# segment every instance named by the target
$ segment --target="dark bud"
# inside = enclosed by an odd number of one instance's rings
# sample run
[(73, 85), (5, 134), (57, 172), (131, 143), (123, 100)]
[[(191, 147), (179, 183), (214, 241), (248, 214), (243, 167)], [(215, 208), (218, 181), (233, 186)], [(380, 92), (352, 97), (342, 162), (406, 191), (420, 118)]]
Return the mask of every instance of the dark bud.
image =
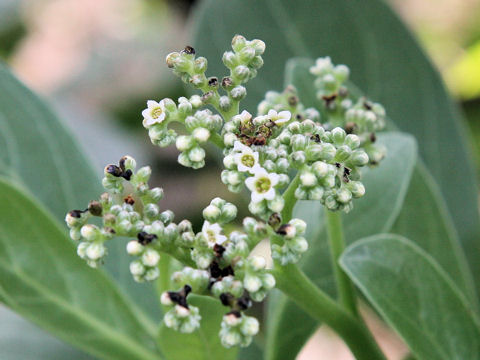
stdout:
[(216, 77), (212, 77), (208, 78), (208, 84), (210, 87), (217, 88), (219, 85), (218, 78)]
[(75, 218), (81, 218), (81, 217), (84, 212), (85, 211), (79, 210), (73, 210), (69, 212), (69, 215)]
[(357, 124), (353, 122), (347, 122), (345, 125), (344, 129), (347, 134), (351, 134), (354, 133), (357, 128)]
[(238, 299), (237, 300), (236, 304), (239, 309), (242, 310), (246, 310), (251, 307), (252, 303), (252, 302), (249, 296), (248, 295), (244, 295)]
[(297, 96), (293, 95), (291, 96), (289, 96), (287, 100), (289, 105), (293, 107), (296, 107), (298, 104), (299, 100)]
[(88, 210), (92, 215), (97, 216), (101, 216), (102, 214), (102, 206), (100, 202), (96, 201), (91, 201), (88, 206)]
[(324, 100), (326, 107), (330, 108), (334, 103), (335, 99), (337, 98), (337, 94), (335, 93), (336, 94), (322, 96), (323, 101)]
[(116, 233), (114, 229), (110, 227), (104, 227), (104, 230), (109, 233), (111, 234), (115, 234)]
[(289, 224), (284, 224), (279, 227), (279, 229), (275, 232), (278, 234), (284, 236), (291, 232), (291, 231), (293, 228), (293, 226)]
[(225, 77), (222, 79), (221, 86), (226, 89), (230, 89), (233, 85), (232, 79), (229, 77)]
[(211, 277), (216, 279), (222, 276), (222, 271), (219, 266), (217, 262), (215, 261), (213, 261), (210, 265), (209, 269), (210, 271)]
[(320, 143), (321, 141), (320, 135), (319, 134), (315, 134), (311, 136), (310, 139), (317, 143)]
[(376, 134), (372, 132), (370, 135), (370, 140), (372, 143), (376, 142)]
[(182, 49), (182, 53), (187, 54), (195, 55), (195, 50), (192, 46), (188, 46), (188, 44), (184, 49), (183, 51)]
[(155, 239), (157, 239), (157, 235), (153, 234), (149, 234), (145, 232), (141, 232), (137, 234), (137, 236), (138, 242), (142, 245), (146, 245), (150, 243)]
[(275, 229), (280, 225), (282, 220), (280, 214), (278, 213), (274, 213), (269, 217), (268, 221), (268, 225), (269, 225), (274, 229)]
[(133, 174), (132, 170), (129, 169), (127, 170), (121, 175), (125, 180), (130, 181), (131, 177)]
[(365, 109), (368, 110), (372, 110), (372, 104), (368, 101), (365, 100), (364, 104), (363, 104)]
[(300, 114), (296, 114), (295, 118), (296, 118), (297, 121), (302, 121), (304, 119), (302, 115)]
[(231, 276), (229, 275), (233, 276), (234, 274), (233, 268), (230, 266), (228, 266), (223, 269), (222, 270), (222, 277)]
[(226, 306), (230, 306), (231, 307), (233, 305), (234, 299), (233, 295), (229, 293), (224, 293), (220, 294), (220, 300), (222, 304), (222, 305)]
[(215, 254), (215, 256), (219, 258), (222, 257), (222, 256), (226, 249), (222, 245), (216, 244), (215, 244), (213, 248), (213, 250)]
[(336, 161), (334, 165), (338, 168), (342, 167), (341, 166), (341, 164), (337, 162)]
[(124, 170), (125, 172), (125, 164), (126, 158), (125, 156), (123, 157), (119, 160), (119, 166), (123, 172)]
[(124, 200), (125, 203), (130, 205), (134, 205), (135, 203), (135, 202), (134, 198), (130, 195), (129, 195), (125, 197)]
[(118, 177), (122, 176), (123, 172), (118, 166), (111, 164), (113, 165), (108, 165), (105, 169), (105, 171), (113, 176)]

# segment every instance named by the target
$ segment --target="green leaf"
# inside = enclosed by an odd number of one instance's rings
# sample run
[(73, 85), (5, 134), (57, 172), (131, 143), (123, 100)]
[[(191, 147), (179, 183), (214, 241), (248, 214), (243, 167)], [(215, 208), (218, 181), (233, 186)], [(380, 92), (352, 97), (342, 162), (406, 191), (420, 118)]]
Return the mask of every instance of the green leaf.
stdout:
[(167, 327), (162, 322), (159, 335), (159, 343), (163, 352), (168, 360), (231, 360), (236, 359), (238, 348), (227, 349), (222, 346), (218, 335), (223, 315), (227, 312), (217, 299), (201, 296), (189, 295), (189, 303), (200, 308), (200, 313), (202, 317), (200, 328), (190, 334), (182, 334)]
[(3, 360), (63, 360), (67, 359), (76, 360), (95, 360), (92, 356), (88, 355), (77, 350), (48, 334), (43, 332), (38, 328), (13, 312), (2, 306), (0, 309), (0, 316), (2, 323), (2, 327), (0, 327), (0, 358)]
[[(90, 200), (97, 199), (103, 190), (99, 176), (103, 170), (94, 171), (79, 145), (70, 132), (46, 104), (20, 82), (4, 65), (0, 63), (0, 174), (9, 177), (11, 181), (20, 184), (44, 204), (63, 225), (65, 214), (71, 209), (84, 209)], [(140, 306), (158, 321), (160, 321), (160, 306), (152, 286), (148, 284), (138, 284), (134, 282), (128, 268), (130, 259), (125, 250), (126, 240), (118, 240), (108, 243), (109, 253), (106, 263), (106, 269), (117, 280), (120, 285), (134, 300)]]
[(143, 320), (111, 282), (100, 272), (89, 268), (75, 253), (75, 246), (65, 237), (64, 232), (40, 205), (35, 202), (19, 188), (0, 178), (0, 259), (0, 298), (12, 309), (36, 324), (66, 341), (102, 359), (158, 359), (153, 338), (154, 329), (150, 323)]
[[(378, 142), (387, 146), (387, 156), (379, 167), (371, 169), (365, 169), (362, 181), (367, 189), (364, 197), (355, 201), (353, 212), (343, 216), (345, 235), (347, 243), (351, 243), (359, 238), (389, 230), (399, 213), (406, 194), (416, 159), (416, 147), (415, 140), (411, 136), (399, 133), (383, 133), (378, 135)], [(267, 359), (280, 359), (287, 354), (293, 359), (319, 324), (285, 297), (281, 296), (277, 303), (272, 309), (269, 317), (274, 322), (269, 325), (267, 337)], [(303, 218), (307, 223), (307, 238), (309, 242), (310, 248), (301, 262), (302, 269), (315, 283), (332, 296), (336, 296), (332, 269), (324, 224), (323, 206), (319, 203), (306, 201), (297, 204), (293, 216)], [(295, 319), (297, 325), (292, 329), (291, 322)]]
[(398, 234), (408, 238), (434, 258), (435, 260), (456, 284), (469, 300), (474, 308), (478, 310), (478, 303), (472, 278), (455, 229), (437, 185), (423, 165), (419, 163), (414, 170), (409, 189), (403, 205), (402, 210), (390, 232)]
[(209, 75), (223, 76), (226, 72), (221, 60), (221, 54), (230, 47), (231, 38), (237, 33), (264, 40), (267, 45), (264, 57), (265, 65), (259, 72), (257, 78), (247, 85), (248, 95), (242, 106), (254, 111), (267, 90), (281, 90), (284, 66), (289, 58), (301, 56), (311, 58), (330, 55), (334, 62), (347, 64), (351, 69), (352, 81), (365, 91), (368, 96), (384, 105), (390, 117), (401, 130), (414, 134), (418, 141), (420, 154), (431, 173), (438, 183), (448, 206), (474, 274), (480, 274), (480, 245), (478, 241), (480, 230), (478, 211), (476, 178), (466, 144), (465, 131), (459, 111), (448, 96), (439, 76), (410, 33), (382, 0), (351, 1), (347, 0), (291, 1), (287, 0), (231, 0), (226, 3), (221, 0), (204, 0), (197, 9), (193, 29), (195, 48), (200, 55), (209, 57)]
[(346, 250), (340, 260), (341, 266), (388, 323), (396, 330), (419, 360), (429, 360), (433, 359), (448, 360), (480, 359), (480, 331), (479, 322), (471, 306), (455, 284), (432, 257), (412, 242), (400, 236), (395, 235), (381, 234), (357, 242)]

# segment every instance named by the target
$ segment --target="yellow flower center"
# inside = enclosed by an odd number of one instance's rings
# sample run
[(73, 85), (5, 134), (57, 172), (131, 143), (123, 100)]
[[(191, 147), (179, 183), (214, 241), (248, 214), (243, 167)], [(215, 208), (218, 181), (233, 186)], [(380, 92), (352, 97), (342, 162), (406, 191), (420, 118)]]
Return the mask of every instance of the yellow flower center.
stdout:
[(151, 110), (151, 114), (152, 118), (157, 119), (162, 115), (163, 111), (161, 108), (162, 107), (156, 107)]
[(263, 178), (258, 178), (255, 184), (255, 188), (258, 193), (266, 193), (271, 187), (271, 182), (269, 178), (267, 177), (261, 177)]
[(241, 162), (244, 166), (249, 167), (253, 167), (255, 163), (255, 160), (253, 155), (247, 154), (243, 154), (241, 158)]

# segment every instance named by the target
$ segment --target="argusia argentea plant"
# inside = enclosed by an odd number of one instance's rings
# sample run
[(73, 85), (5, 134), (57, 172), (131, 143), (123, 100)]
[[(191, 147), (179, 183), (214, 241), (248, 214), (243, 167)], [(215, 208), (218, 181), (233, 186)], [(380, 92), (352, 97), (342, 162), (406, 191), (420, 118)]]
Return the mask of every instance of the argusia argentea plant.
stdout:
[[(233, 192), (249, 190), (251, 199), (248, 209), (253, 216), (243, 219), (243, 229), (227, 233), (225, 226), (234, 220), (237, 214), (237, 206), (217, 197), (203, 210), (204, 223), (201, 231), (195, 233), (188, 219), (175, 223), (173, 211), (161, 211), (158, 203), (164, 195), (162, 188), (149, 188), (150, 166), (137, 168), (135, 160), (129, 156), (122, 157), (117, 165), (106, 165), (102, 183), (106, 190), (97, 201), (90, 202), (87, 209), (70, 211), (66, 216), (71, 238), (78, 242), (77, 253), (92, 267), (100, 266), (107, 254), (105, 243), (117, 237), (130, 237), (126, 250), (133, 258), (129, 271), (137, 282), (160, 280), (165, 284), (171, 282), (176, 288), (161, 292), (160, 301), (168, 309), (163, 320), (166, 326), (183, 333), (191, 333), (199, 328), (202, 315), (199, 309), (188, 302), (191, 293), (217, 298), (227, 309), (218, 330), (224, 347), (248, 346), (259, 330), (259, 320), (245, 313), (254, 302), (262, 302), (272, 288), (278, 288), (314, 318), (327, 324), (342, 337), (358, 360), (385, 359), (359, 315), (353, 285), (337, 263), (344, 248), (341, 213), (350, 211), (356, 198), (362, 197), (366, 190), (361, 181), (361, 168), (378, 166), (387, 151), (376, 143), (375, 133), (382, 130), (385, 124), (385, 111), (381, 105), (352, 95), (348, 87), (349, 68), (344, 65), (333, 65), (329, 57), (319, 58), (310, 70), (315, 77), (315, 87), (322, 106), (318, 109), (304, 107), (293, 86), (288, 86), (282, 93), (269, 91), (258, 105), (256, 116), (240, 108), (240, 103), (247, 94), (245, 85), (263, 65), (264, 41), (246, 39), (238, 34), (232, 41), (232, 50), (224, 53), (223, 62), (231, 73), (221, 79), (206, 76), (207, 59), (197, 56), (192, 46), (167, 55), (167, 66), (186, 83), (201, 91), (200, 95), (179, 98), (177, 102), (167, 98), (160, 101), (149, 100), (143, 113), (143, 123), (153, 144), (162, 147), (175, 144), (180, 153), (177, 160), (181, 165), (197, 169), (205, 165), (205, 145), (210, 141), (223, 152), (222, 182)], [(296, 200), (318, 201), (325, 205), (330, 249), (339, 299), (333, 299), (312, 283), (296, 264), (308, 248), (308, 242), (303, 236), (308, 225), (301, 219), (291, 218)], [(250, 255), (252, 250), (263, 240), (270, 241), (273, 266), (268, 269), (264, 257)], [(183, 269), (173, 273), (169, 279), (168, 262), (172, 257), (184, 265)], [(183, 124), (187, 135), (179, 135), (168, 126), (174, 122)], [(88, 223), (94, 217), (102, 218), (103, 226)]]

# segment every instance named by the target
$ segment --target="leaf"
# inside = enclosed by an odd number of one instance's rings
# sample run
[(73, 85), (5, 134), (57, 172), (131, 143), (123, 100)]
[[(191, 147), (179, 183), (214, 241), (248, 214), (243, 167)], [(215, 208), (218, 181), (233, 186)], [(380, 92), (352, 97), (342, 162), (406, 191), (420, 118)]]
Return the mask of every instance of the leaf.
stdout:
[[(353, 212), (343, 216), (345, 235), (347, 243), (351, 243), (359, 238), (389, 230), (399, 213), (406, 194), (416, 159), (416, 147), (415, 140), (411, 136), (399, 133), (383, 133), (378, 135), (378, 142), (387, 146), (387, 156), (379, 167), (371, 169), (365, 169), (362, 181), (367, 189), (364, 197), (355, 201)], [(280, 359), (287, 354), (292, 359), (298, 352), (318, 326), (317, 322), (311, 318), (285, 297), (281, 296), (279, 303), (275, 306), (269, 317), (274, 323), (270, 324), (267, 336), (267, 359)], [(307, 237), (310, 247), (301, 262), (302, 269), (313, 281), (330, 295), (335, 296), (335, 288), (324, 224), (323, 206), (319, 203), (303, 201), (295, 206), (294, 217), (300, 217), (307, 222)], [(297, 325), (292, 329), (292, 322), (294, 318)]]
[(54, 337), (43, 332), (39, 329), (16, 314), (1, 306), (0, 311), (0, 317), (3, 325), (0, 329), (0, 357), (4, 360), (62, 360), (66, 359), (83, 360), (93, 360), (94, 358), (77, 350), (72, 348)]
[(182, 334), (167, 327), (162, 322), (159, 335), (159, 343), (164, 353), (168, 360), (231, 360), (236, 359), (238, 348), (227, 349), (222, 346), (218, 335), (223, 315), (227, 312), (217, 299), (201, 296), (189, 295), (189, 303), (200, 308), (200, 313), (202, 317), (200, 328), (190, 334)]
[(0, 298), (12, 309), (36, 324), (66, 341), (102, 359), (160, 359), (156, 352), (152, 326), (146, 322), (140, 322), (138, 314), (112, 283), (100, 272), (89, 268), (75, 253), (74, 245), (65, 237), (64, 232), (43, 208), (17, 187), (0, 178), (0, 226)]
[(204, 0), (196, 10), (193, 29), (196, 52), (209, 58), (209, 75), (223, 76), (226, 72), (219, 55), (229, 49), (232, 36), (238, 32), (249, 38), (258, 38), (266, 41), (267, 47), (264, 57), (265, 66), (259, 71), (258, 77), (247, 85), (248, 95), (243, 106), (253, 111), (267, 90), (282, 90), (282, 72), (288, 58), (301, 56), (312, 58), (330, 55), (334, 62), (346, 64), (351, 68), (352, 81), (365, 91), (368, 96), (384, 105), (390, 117), (401, 130), (414, 134), (418, 141), (420, 154), (432, 175), (438, 183), (452, 216), (473, 273), (480, 274), (480, 244), (478, 240), (480, 229), (478, 211), (476, 178), (466, 144), (465, 131), (459, 111), (448, 96), (439, 76), (410, 33), (382, 0), (351, 1), (344, 0), (293, 1), (283, 0), (232, 0), (227, 3), (221, 0)]
[(346, 250), (340, 260), (341, 266), (388, 323), (398, 332), (419, 360), (443, 359), (448, 360), (480, 359), (480, 331), (479, 322), (471, 306), (453, 282), (430, 255), (407, 239), (396, 235), (380, 234), (357, 242)]
[[(101, 174), (101, 169), (94, 171), (77, 142), (63, 124), (47, 105), (20, 82), (4, 65), (0, 63), (0, 174), (9, 177), (11, 181), (22, 185), (48, 208), (63, 226), (65, 214), (71, 209), (84, 209), (90, 200), (97, 199), (104, 190), (98, 175)], [(125, 250), (125, 241), (116, 240), (108, 243), (109, 255), (106, 264), (107, 270), (142, 309), (147, 310), (150, 316), (160, 322), (160, 306), (152, 286), (134, 283), (128, 267), (130, 259)]]
[(456, 285), (469, 300), (474, 308), (478, 310), (478, 303), (472, 278), (455, 229), (437, 185), (423, 165), (419, 163), (414, 170), (409, 189), (401, 211), (390, 231), (408, 238), (434, 258), (451, 279), (455, 281)]

